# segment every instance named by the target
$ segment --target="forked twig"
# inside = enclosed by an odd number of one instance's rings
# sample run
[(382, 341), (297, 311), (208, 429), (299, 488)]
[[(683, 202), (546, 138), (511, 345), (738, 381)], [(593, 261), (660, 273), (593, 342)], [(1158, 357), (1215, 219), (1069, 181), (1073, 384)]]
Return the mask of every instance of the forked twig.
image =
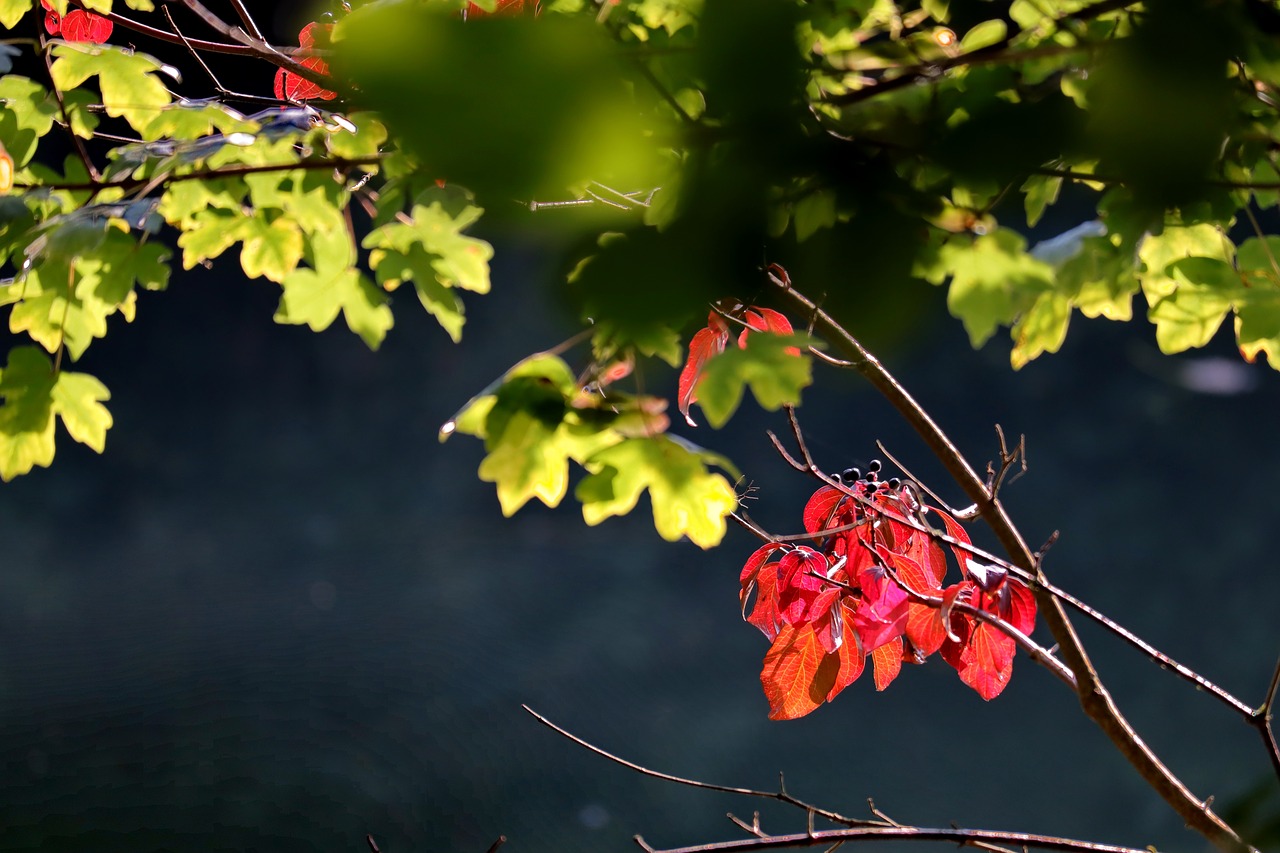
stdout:
[[(1223, 821), (1205, 800), (1196, 796), (1158, 757), (1124, 717), (1101, 680), (1066, 613), (1063, 601), (1039, 585), (1033, 587), (1041, 614), (1076, 679), (1076, 691), (1085, 714), (1103, 730), (1118, 751), (1185, 822), (1223, 851), (1253, 851), (1230, 826)], [(910, 424), (973, 502), (1015, 564), (1041, 581), (1045, 578), (1028, 545), (999, 500), (994, 497), (948, 436), (896, 379), (852, 334), (787, 281), (785, 288), (773, 277), (777, 298), (801, 315), (813, 313), (816, 331), (834, 345)]]
[(1150, 848), (1134, 848), (1038, 834), (957, 828), (935, 828), (896, 826), (864, 826), (739, 840), (664, 849), (654, 848), (637, 835), (633, 840), (647, 853), (718, 853), (722, 851), (754, 851), (823, 845), (833, 843), (892, 841), (934, 841), (973, 845), (978, 843), (1001, 844), (1074, 853), (1150, 853)]

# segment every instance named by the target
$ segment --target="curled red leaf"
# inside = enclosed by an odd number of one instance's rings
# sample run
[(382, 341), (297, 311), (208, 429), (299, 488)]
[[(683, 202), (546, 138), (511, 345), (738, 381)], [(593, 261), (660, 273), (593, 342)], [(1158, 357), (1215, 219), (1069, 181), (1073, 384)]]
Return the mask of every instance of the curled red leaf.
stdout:
[[(274, 82), (274, 93), (277, 99), (292, 101), (321, 100), (332, 100), (338, 97), (336, 93), (281, 67), (277, 71)], [(332, 30), (333, 25), (310, 22), (299, 32), (299, 43), (304, 53), (295, 56), (299, 64), (321, 75), (328, 76), (330, 73), (328, 64), (322, 57), (305, 55), (305, 51), (315, 46), (317, 30), (322, 27), (326, 33)]]

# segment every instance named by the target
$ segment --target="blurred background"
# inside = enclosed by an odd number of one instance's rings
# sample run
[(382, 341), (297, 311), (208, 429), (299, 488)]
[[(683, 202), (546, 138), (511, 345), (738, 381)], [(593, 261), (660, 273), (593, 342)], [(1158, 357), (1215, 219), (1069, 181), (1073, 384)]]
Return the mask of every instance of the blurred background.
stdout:
[[(0, 850), (361, 851), (368, 832), (387, 853), (433, 850), (481, 853), (502, 833), (511, 851), (629, 850), (634, 833), (662, 847), (740, 837), (723, 815), (762, 809), (769, 832), (803, 831), (803, 814), (645, 778), (584, 751), (528, 717), (522, 702), (590, 741), (651, 768), (719, 784), (775, 789), (781, 771), (792, 794), (853, 816), (867, 815), (867, 799), (898, 821), (1041, 832), (1137, 846), (1204, 848), (1117, 755), (1060, 683), (1020, 657), (1006, 693), (988, 705), (939, 660), (909, 669), (882, 695), (865, 678), (805, 720), (771, 723), (757, 677), (767, 642), (739, 617), (737, 571), (756, 543), (736, 528), (714, 552), (658, 539), (644, 501), (631, 516), (587, 529), (573, 503), (502, 519), (492, 487), (475, 478), (483, 447), (463, 435), (438, 445), (438, 426), (512, 363), (579, 330), (544, 284), (557, 274), (551, 251), (525, 236), (479, 233), (495, 241), (494, 294), (469, 300), (463, 344), (455, 347), (410, 294), (396, 294), (396, 328), (376, 355), (343, 328), (321, 334), (272, 325), (278, 290), (241, 279), (233, 260), (177, 277), (166, 294), (143, 294), (136, 326), (116, 328), (79, 363), (111, 387), (114, 424), (104, 457), (63, 440), (54, 466), (0, 487), (0, 764)], [(979, 467), (998, 453), (994, 425), (1026, 436), (1030, 468), (1003, 496), (1033, 547), (1062, 531), (1045, 564), (1052, 579), (1247, 701), (1260, 703), (1277, 656), (1274, 519), (1280, 374), (1240, 362), (1227, 336), (1192, 357), (1161, 357), (1149, 325), (1075, 321), (1062, 352), (1012, 373), (1002, 340), (974, 352), (938, 289), (913, 284), (887, 300), (853, 271), (845, 285), (871, 307), (842, 318), (870, 343)], [(1102, 672), (1140, 732), (1196, 792), (1224, 805), (1275, 787), (1256, 734), (1228, 711), (1082, 620), (1076, 621)], [(961, 499), (896, 415), (858, 378), (820, 367), (800, 414), (816, 456), (831, 471), (868, 461), (878, 439), (951, 500)], [(755, 484), (751, 514), (776, 533), (798, 531), (802, 504), (815, 487), (779, 462), (763, 432), (784, 424), (748, 403), (727, 430), (673, 430), (730, 456)], [(305, 20), (281, 3), (274, 30), (285, 43)], [(645, 377), (650, 390), (674, 393), (675, 372)], [(1040, 237), (1076, 226), (1067, 204)], [(265, 95), (271, 73), (256, 76), (227, 78)]]

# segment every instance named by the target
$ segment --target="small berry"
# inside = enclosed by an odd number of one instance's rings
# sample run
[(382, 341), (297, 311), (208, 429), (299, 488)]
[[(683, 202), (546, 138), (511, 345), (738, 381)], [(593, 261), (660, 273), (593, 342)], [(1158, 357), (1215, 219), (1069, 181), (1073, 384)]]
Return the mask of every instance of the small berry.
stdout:
[(879, 472), (882, 466), (881, 461), (877, 459), (872, 459), (868, 465), (868, 471), (873, 474)]
[(901, 480), (895, 477), (894, 478), (890, 478), (887, 482), (888, 487), (895, 491), (899, 489), (901, 485)]
[(851, 485), (860, 480), (862, 475), (860, 469), (854, 467), (843, 470), (841, 476), (842, 480), (847, 484)]

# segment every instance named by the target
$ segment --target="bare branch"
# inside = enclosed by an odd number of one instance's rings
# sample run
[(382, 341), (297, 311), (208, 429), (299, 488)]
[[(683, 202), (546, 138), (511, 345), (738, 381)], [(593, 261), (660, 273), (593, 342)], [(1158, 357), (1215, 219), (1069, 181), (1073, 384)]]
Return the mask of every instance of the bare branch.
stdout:
[[(838, 813), (817, 807), (796, 798), (787, 793), (780, 777), (779, 792), (762, 791), (746, 788), (717, 785), (655, 771), (610, 753), (561, 728), (526, 705), (521, 705), (523, 709), (541, 723), (562, 736), (596, 754), (643, 775), (696, 788), (778, 801), (792, 805), (818, 815), (829, 821), (851, 827), (878, 826), (877, 822), (851, 818)], [(638, 843), (644, 844), (637, 838)]]
[(864, 826), (721, 842), (660, 850), (648, 845), (639, 835), (634, 839), (643, 849), (652, 853), (717, 853), (721, 851), (755, 851), (865, 841), (934, 841), (964, 844), (987, 843), (1013, 845), (1046, 850), (1069, 851), (1073, 853), (1149, 853), (1149, 848), (1126, 847), (1053, 836), (1013, 832), (955, 828), (934, 828), (895, 826)]

